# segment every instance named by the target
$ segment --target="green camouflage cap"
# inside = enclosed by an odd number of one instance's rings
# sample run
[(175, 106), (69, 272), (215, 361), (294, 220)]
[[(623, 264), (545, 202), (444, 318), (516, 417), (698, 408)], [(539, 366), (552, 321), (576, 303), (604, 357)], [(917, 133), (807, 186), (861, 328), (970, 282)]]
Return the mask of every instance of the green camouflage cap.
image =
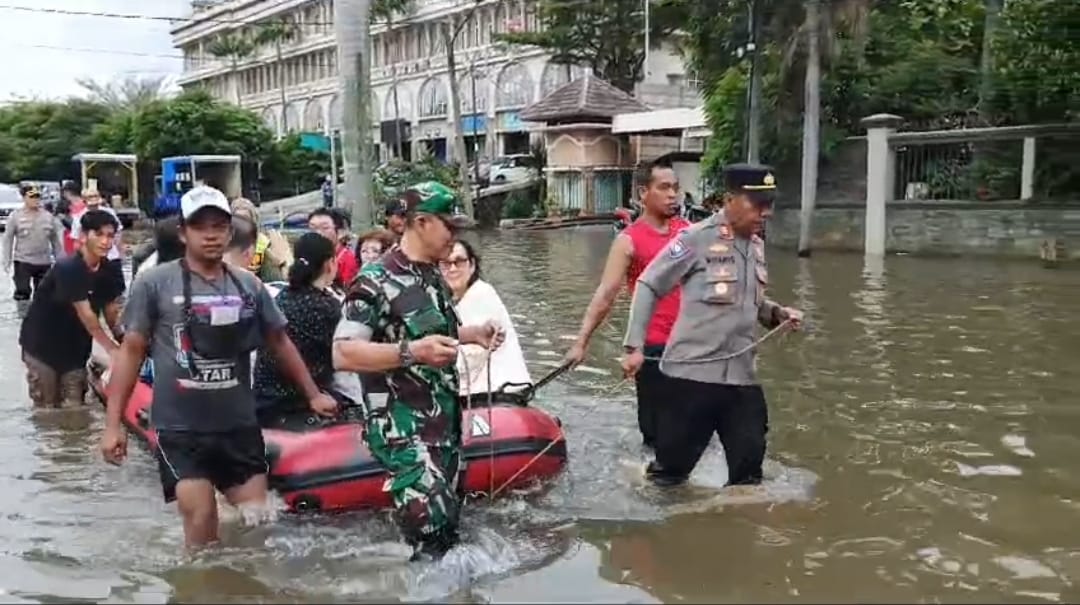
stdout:
[(403, 195), (406, 208), (408, 212), (420, 212), (439, 215), (453, 215), (457, 199), (455, 193), (452, 189), (436, 181), (427, 181), (411, 185)]

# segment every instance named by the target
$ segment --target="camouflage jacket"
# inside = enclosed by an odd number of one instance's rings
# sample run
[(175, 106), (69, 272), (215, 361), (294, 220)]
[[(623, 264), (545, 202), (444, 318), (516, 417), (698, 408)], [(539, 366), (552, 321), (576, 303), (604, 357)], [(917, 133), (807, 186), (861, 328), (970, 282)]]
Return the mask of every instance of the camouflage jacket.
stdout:
[[(450, 292), (436, 266), (413, 263), (396, 247), (377, 261), (365, 266), (346, 294), (342, 323), (335, 338), (355, 338), (387, 343), (417, 340), (436, 333), (458, 339), (459, 319), (454, 310)], [(385, 403), (374, 403), (365, 396), (364, 409), (369, 428), (380, 425), (387, 432), (386, 441), (418, 435), (426, 443), (434, 445), (457, 445), (460, 441), (460, 411), (457, 400), (458, 376), (454, 363), (440, 369), (418, 364), (408, 368), (400, 368), (383, 374), (389, 396)]]

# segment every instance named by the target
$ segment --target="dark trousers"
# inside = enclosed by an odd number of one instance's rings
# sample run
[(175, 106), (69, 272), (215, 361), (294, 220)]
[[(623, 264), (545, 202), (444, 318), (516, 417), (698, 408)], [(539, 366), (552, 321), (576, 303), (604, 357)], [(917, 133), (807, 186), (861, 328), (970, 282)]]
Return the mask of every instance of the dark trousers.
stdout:
[(13, 274), (13, 279), (15, 288), (14, 299), (21, 301), (30, 300), (33, 292), (35, 293), (52, 265), (43, 265), (31, 264), (18, 261), (14, 261)]
[(648, 477), (657, 484), (672, 485), (684, 482), (696, 466), (715, 432), (724, 447), (729, 473), (728, 485), (753, 485), (762, 481), (762, 466), (766, 449), (766, 434), (768, 430), (768, 412), (763, 390), (759, 385), (748, 386), (705, 383), (672, 377), (666, 377), (666, 387), (670, 394), (659, 412), (656, 457), (647, 470)]
[(664, 345), (647, 345), (642, 349), (646, 359), (639, 370), (635, 377), (635, 387), (637, 399), (637, 418), (644, 446), (655, 448), (658, 407), (664, 405), (663, 401), (668, 395), (665, 389), (666, 376), (660, 371), (658, 359), (663, 355)]

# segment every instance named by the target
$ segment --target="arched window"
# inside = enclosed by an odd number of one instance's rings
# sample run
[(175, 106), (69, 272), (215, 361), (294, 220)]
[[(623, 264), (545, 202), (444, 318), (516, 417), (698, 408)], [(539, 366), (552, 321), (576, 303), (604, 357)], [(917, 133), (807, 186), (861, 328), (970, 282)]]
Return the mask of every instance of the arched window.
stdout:
[(331, 126), (331, 129), (341, 129), (343, 126), (343, 119), (342, 104), (340, 96), (334, 95), (331, 99), (329, 105), (329, 118)]
[(304, 132), (313, 132), (322, 133), (325, 129), (325, 123), (321, 101), (314, 99), (308, 102), (304, 113), (303, 128)]
[(445, 87), (440, 79), (432, 77), (425, 81), (420, 88), (419, 97), (419, 117), (423, 118), (445, 116), (447, 112), (448, 100)]
[(549, 94), (564, 85), (583, 76), (584, 71), (580, 66), (556, 63), (550, 60), (544, 67), (541, 80), (541, 89), (540, 94), (541, 98)]
[(398, 84), (391, 88), (388, 92), (383, 102), (383, 115), (385, 120), (402, 119), (411, 122), (413, 114), (411, 98), (407, 89)]
[[(489, 85), (485, 71), (481, 69), (467, 71), (459, 77), (458, 82), (461, 114), (466, 115), (475, 113), (482, 114), (487, 112), (489, 103), (490, 93)], [(472, 96), (475, 87), (476, 101), (474, 108)]]
[(533, 100), (534, 82), (528, 71), (522, 63), (513, 62), (506, 65), (500, 73), (497, 80), (496, 97), (496, 109), (510, 109), (523, 107), (530, 104)]
[(267, 107), (262, 112), (262, 119), (274, 134), (278, 134), (279, 128), (278, 112), (272, 107)]

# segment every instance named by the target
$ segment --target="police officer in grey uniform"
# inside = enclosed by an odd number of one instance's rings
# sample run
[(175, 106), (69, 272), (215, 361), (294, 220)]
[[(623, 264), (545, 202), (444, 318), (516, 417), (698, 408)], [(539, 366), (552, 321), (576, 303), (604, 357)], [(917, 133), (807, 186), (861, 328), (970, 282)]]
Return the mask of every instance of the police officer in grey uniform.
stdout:
[(680, 394), (659, 405), (655, 457), (646, 470), (647, 477), (658, 485), (676, 485), (686, 481), (716, 431), (724, 447), (729, 470), (729, 486), (761, 483), (768, 417), (764, 393), (755, 376), (755, 329), (758, 322), (771, 330), (786, 321), (797, 330), (803, 316), (800, 311), (779, 305), (765, 297), (768, 275), (763, 241), (757, 234), (772, 211), (776, 182), (771, 169), (765, 165), (736, 164), (724, 168), (725, 195), (722, 210), (689, 228), (660, 252), (641, 275), (632, 303), (624, 347), (623, 369), (632, 377), (642, 365), (645, 331), (657, 300), (679, 285), (682, 289), (680, 313), (660, 363), (661, 372), (671, 380), (669, 391)]

